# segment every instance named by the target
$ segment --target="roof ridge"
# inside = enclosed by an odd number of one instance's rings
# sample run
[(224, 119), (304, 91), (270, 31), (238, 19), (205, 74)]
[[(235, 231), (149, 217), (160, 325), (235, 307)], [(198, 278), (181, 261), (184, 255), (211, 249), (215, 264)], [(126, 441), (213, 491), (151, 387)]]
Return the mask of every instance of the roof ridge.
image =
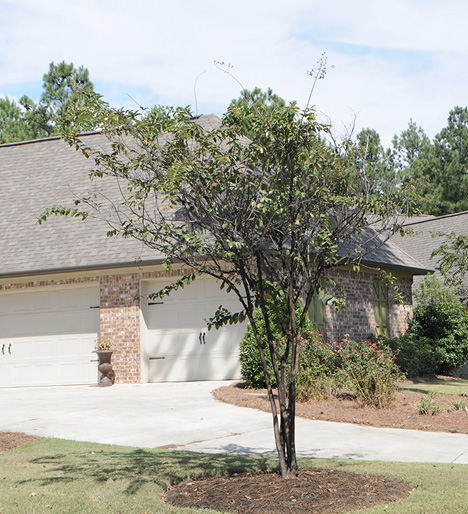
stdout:
[[(5, 147), (18, 146), (37, 143), (52, 141), (62, 139), (62, 136), (51, 136), (47, 137), (35, 139), (22, 141), (20, 141), (0, 144), (0, 148)], [(83, 136), (96, 135), (103, 132), (100, 130), (96, 130), (94, 131), (80, 133), (79, 136)]]
[(401, 226), (406, 226), (413, 225), (430, 222), (436, 220), (437, 220), (454, 217), (462, 215), (468, 214), (468, 211), (460, 211), (462, 212), (453, 213), (440, 216), (434, 216), (428, 217), (428, 219), (421, 220), (408, 223), (405, 223)]

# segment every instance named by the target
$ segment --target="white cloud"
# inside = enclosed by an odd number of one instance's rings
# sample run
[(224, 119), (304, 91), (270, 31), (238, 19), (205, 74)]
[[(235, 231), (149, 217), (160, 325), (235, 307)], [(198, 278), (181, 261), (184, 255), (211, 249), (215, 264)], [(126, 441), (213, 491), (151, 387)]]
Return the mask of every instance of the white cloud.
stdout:
[(336, 65), (317, 86), (313, 101), (339, 127), (352, 121), (354, 111), (357, 116), (357, 126), (370, 126), (379, 131), (388, 145), (394, 132), (402, 131), (411, 117), (432, 136), (444, 125), (449, 109), (458, 104), (467, 105), (465, 86), (468, 73), (464, 67), (468, 45), (468, 34), (464, 26), (467, 8), (464, 0), (395, 0), (391, 2), (367, 0), (324, 2), (315, 0), (265, 1), (174, 0), (170, 2), (159, 0), (83, 0), (78, 3), (68, 0), (0, 0), (3, 15), (0, 19), (0, 91), (17, 98), (34, 83), (40, 93), (42, 75), (47, 71), (49, 62), (63, 60), (87, 67), (93, 80), (111, 103), (135, 107), (126, 92), (143, 105), (162, 103), (183, 105), (194, 104), (194, 86), (196, 79), (199, 110), (222, 112), (232, 98), (239, 94), (240, 86), (213, 66), (214, 59), (234, 64), (233, 72), (246, 88), (270, 87), (288, 100), (296, 99), (304, 106), (312, 83), (306, 72), (326, 50), (329, 63)]

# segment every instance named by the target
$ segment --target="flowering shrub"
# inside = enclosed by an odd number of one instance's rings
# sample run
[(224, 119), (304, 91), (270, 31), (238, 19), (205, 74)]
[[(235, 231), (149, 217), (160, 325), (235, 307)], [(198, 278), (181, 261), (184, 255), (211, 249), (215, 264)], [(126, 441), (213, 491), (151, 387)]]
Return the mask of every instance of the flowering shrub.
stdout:
[(341, 385), (348, 388), (362, 404), (371, 405), (381, 408), (390, 405), (398, 389), (398, 382), (405, 378), (395, 363), (395, 357), (388, 346), (371, 341), (355, 342), (350, 340), (348, 334), (334, 351), (339, 360), (339, 381)]
[(297, 401), (306, 401), (310, 399), (325, 399), (332, 395), (333, 391), (336, 387), (335, 380), (337, 369), (337, 360), (334, 348), (321, 340), (322, 334), (307, 331), (301, 342), (300, 355), (300, 368), (297, 376), (296, 385)]

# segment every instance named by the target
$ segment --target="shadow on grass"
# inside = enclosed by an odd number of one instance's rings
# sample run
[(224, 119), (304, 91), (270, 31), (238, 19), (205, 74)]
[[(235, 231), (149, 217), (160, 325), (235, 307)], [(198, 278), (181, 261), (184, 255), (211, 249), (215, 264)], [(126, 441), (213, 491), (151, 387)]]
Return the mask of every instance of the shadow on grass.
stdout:
[(77, 480), (92, 479), (99, 483), (105, 483), (111, 481), (125, 481), (125, 492), (132, 496), (142, 487), (148, 483), (156, 484), (162, 488), (186, 479), (195, 479), (209, 476), (226, 475), (242, 472), (254, 472), (278, 469), (275, 459), (267, 456), (256, 457), (243, 455), (210, 454), (162, 450), (129, 449), (116, 450), (112, 447), (91, 451), (77, 452), (76, 450), (67, 454), (51, 454), (31, 459), (29, 463), (38, 465), (38, 476), (19, 483), (35, 483), (39, 485), (50, 485), (71, 482)]
[(421, 392), (419, 393), (427, 394), (434, 392), (441, 394), (459, 395), (463, 396), (468, 393), (468, 381), (459, 379), (444, 379), (433, 377), (423, 378), (411, 379), (412, 384), (403, 386), (401, 390), (405, 391)]

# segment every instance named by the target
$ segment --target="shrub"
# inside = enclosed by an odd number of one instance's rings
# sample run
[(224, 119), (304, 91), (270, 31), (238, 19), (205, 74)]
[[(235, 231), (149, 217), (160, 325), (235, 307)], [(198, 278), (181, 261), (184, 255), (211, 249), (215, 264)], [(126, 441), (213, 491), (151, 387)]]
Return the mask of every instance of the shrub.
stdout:
[[(254, 334), (252, 328), (249, 323), (245, 334), (240, 344), (240, 353), (241, 373), (243, 378), (247, 383), (249, 387), (256, 388), (266, 388), (265, 378), (259, 352)], [(269, 301), (267, 307), (273, 336), (281, 352), (284, 346), (284, 335), (288, 325), (289, 317), (286, 301), (278, 302)], [(268, 347), (265, 323), (261, 310), (257, 309), (254, 314), (255, 322), (260, 334), (267, 364), (270, 380), (273, 387), (277, 387), (276, 379), (273, 370)], [(304, 326), (304, 337), (310, 337), (312, 333), (312, 324), (307, 317)], [(302, 306), (298, 303), (296, 313), (298, 322), (302, 312)]]
[(325, 343), (320, 339), (321, 335), (308, 332), (301, 342), (300, 355), (300, 368), (297, 376), (296, 385), (297, 398), (299, 402), (306, 401), (310, 399), (325, 399), (332, 395), (337, 386), (336, 381), (336, 373), (338, 369), (337, 357), (333, 347)]
[(445, 374), (464, 363), (468, 356), (468, 314), (465, 307), (450, 289), (445, 289), (432, 277), (424, 282), (420, 292), (417, 296), (419, 302), (415, 310), (407, 332), (402, 336), (389, 341), (390, 345), (397, 355), (397, 362), (401, 369), (410, 376), (437, 374)]
[(385, 344), (372, 341), (354, 342), (345, 337), (335, 351), (339, 359), (340, 372), (340, 385), (349, 389), (356, 397), (360, 403), (381, 408), (386, 407), (391, 403), (398, 389), (398, 383), (405, 378), (395, 363), (395, 357), (389, 347)]

